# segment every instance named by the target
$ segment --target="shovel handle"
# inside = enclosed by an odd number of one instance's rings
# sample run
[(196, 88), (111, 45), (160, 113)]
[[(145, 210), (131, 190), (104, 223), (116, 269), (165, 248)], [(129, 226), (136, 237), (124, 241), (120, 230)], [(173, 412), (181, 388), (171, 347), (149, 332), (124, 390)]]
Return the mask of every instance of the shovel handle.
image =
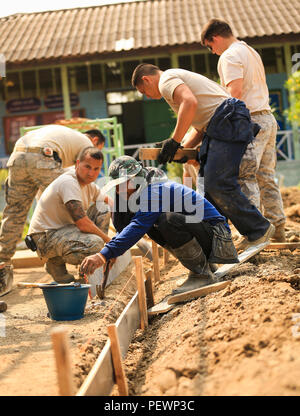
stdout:
[(18, 287), (27, 288), (47, 288), (51, 287), (55, 288), (60, 287), (70, 287), (68, 286), (80, 287), (80, 283), (70, 282), (72, 283), (60, 284), (56, 284), (38, 283), (20, 282), (16, 284)]
[(41, 286), (41, 284), (37, 283), (30, 283), (24, 282), (21, 282), (17, 283), (17, 286), (23, 288), (40, 288)]

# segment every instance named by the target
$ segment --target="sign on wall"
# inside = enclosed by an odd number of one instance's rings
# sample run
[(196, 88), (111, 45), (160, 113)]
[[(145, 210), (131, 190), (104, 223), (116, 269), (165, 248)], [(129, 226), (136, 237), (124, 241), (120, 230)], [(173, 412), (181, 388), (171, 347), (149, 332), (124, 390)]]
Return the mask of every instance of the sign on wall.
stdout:
[(30, 97), (32, 98), (14, 99), (7, 101), (6, 106), (6, 110), (11, 113), (22, 112), (32, 111), (36, 111), (40, 109), (41, 105), (41, 101), (40, 99), (35, 97)]
[[(20, 136), (20, 128), (23, 127), (52, 124), (57, 120), (61, 120), (65, 118), (63, 110), (58, 112), (52, 112), (36, 114), (20, 115), (3, 117), (4, 125), (5, 147), (7, 154), (11, 153), (16, 142)], [(82, 109), (76, 109), (72, 111), (72, 117), (84, 117), (86, 112)]]
[[(59, 108), (63, 108), (63, 97), (61, 94), (58, 94), (54, 95), (48, 95), (44, 100), (44, 104), (46, 108), (51, 109)], [(74, 107), (78, 105), (79, 103), (79, 96), (75, 93), (70, 93), (70, 101), (71, 107)]]

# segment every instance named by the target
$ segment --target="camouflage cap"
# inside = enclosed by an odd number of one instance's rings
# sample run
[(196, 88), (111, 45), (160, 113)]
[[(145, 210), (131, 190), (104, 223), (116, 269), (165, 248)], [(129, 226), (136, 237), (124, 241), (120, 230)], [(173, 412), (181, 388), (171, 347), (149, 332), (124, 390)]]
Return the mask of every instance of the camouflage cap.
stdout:
[(138, 175), (143, 175), (143, 168), (141, 164), (135, 159), (133, 157), (124, 155), (114, 160), (110, 165), (108, 171), (108, 176), (112, 179), (104, 186), (103, 190), (105, 193), (113, 187), (125, 182)]

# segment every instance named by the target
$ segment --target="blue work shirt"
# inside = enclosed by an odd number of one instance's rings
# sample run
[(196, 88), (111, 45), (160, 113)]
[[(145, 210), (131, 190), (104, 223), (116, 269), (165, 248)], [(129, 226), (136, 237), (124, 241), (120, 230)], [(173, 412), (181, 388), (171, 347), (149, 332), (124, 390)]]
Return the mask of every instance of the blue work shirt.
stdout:
[(219, 213), (214, 206), (201, 195), (190, 188), (184, 185), (169, 180), (160, 182), (151, 183), (139, 192), (134, 192), (129, 201), (130, 211), (135, 212), (135, 214), (128, 225), (109, 242), (105, 246), (100, 253), (108, 260), (120, 256), (138, 242), (150, 229), (158, 219), (162, 213), (171, 212), (181, 213), (186, 216), (186, 221), (198, 223), (202, 221), (208, 221), (212, 224), (219, 222), (224, 222), (230, 232), (229, 227), (224, 216)]

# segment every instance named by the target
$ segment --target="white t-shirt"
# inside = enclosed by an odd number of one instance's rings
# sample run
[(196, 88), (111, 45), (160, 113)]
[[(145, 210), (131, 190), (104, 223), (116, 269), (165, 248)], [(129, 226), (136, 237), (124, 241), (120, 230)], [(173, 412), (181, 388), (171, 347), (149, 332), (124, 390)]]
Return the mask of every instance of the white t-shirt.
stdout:
[(195, 96), (197, 99), (198, 104), (195, 116), (192, 122), (193, 127), (198, 130), (205, 128), (214, 114), (218, 106), (226, 99), (230, 97), (226, 89), (215, 82), (199, 74), (189, 71), (181, 69), (168, 69), (162, 73), (159, 83), (159, 91), (163, 97), (175, 112), (177, 115), (179, 107), (173, 100), (173, 94), (176, 87), (182, 84), (186, 84)]
[(251, 47), (242, 41), (236, 41), (229, 46), (221, 55), (218, 62), (218, 71), (222, 85), (225, 87), (232, 81), (238, 79), (243, 79), (243, 92), (241, 100), (244, 101), (251, 113), (264, 110), (270, 110), (269, 101), (269, 92), (267, 87), (264, 67), (260, 55)]
[(53, 125), (49, 125), (29, 132), (16, 141), (15, 146), (30, 147), (42, 147), (46, 146), (50, 147), (57, 152), (62, 161), (62, 167), (64, 168), (73, 165), (76, 161), (78, 155), (82, 149), (89, 146), (93, 146), (93, 144), (87, 136), (75, 130), (65, 126)]
[(68, 171), (61, 175), (48, 186), (42, 194), (34, 211), (30, 224), (28, 234), (43, 232), (49, 230), (58, 229), (69, 224), (75, 224), (68, 210), (65, 205), (69, 200), (74, 200), (82, 202), (83, 207), (85, 211), (94, 203), (97, 201), (103, 201), (104, 197), (101, 193), (100, 188), (94, 183), (83, 186), (78, 182), (75, 170), (75, 167), (70, 167)]

